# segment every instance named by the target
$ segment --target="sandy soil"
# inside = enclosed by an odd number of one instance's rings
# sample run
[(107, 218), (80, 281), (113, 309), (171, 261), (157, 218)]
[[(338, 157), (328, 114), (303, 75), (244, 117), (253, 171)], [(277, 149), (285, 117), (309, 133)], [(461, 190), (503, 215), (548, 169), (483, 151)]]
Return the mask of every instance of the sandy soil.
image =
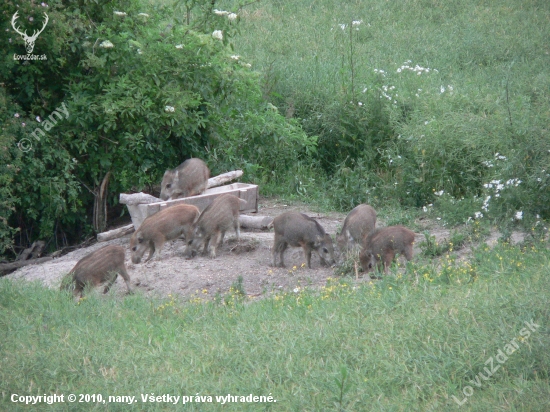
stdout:
[[(328, 277), (334, 277), (334, 269), (320, 266), (319, 258), (314, 252), (312, 258), (312, 269), (306, 268), (304, 254), (301, 248), (288, 248), (285, 254), (286, 268), (275, 268), (271, 266), (272, 259), (273, 231), (249, 231), (241, 229), (241, 240), (237, 242), (234, 232), (228, 232), (225, 237), (225, 242), (218, 250), (218, 257), (214, 259), (200, 255), (190, 260), (183, 258), (184, 244), (180, 239), (166, 243), (158, 261), (153, 259), (149, 262), (135, 265), (131, 263), (129, 249), (126, 254), (126, 262), (133, 289), (147, 295), (181, 295), (185, 300), (198, 296), (204, 299), (212, 298), (217, 294), (226, 294), (233, 283), (242, 275), (244, 289), (250, 297), (257, 297), (281, 290), (292, 290), (298, 287), (319, 287), (325, 285)], [(119, 245), (128, 248), (130, 235), (107, 242), (97, 243), (42, 264), (23, 267), (7, 276), (11, 278), (32, 281), (40, 281), (48, 287), (59, 288), (62, 279), (74, 266), (84, 256), (108, 244)], [(275, 217), (287, 210), (298, 210), (318, 220), (328, 234), (334, 235), (340, 229), (346, 214), (337, 212), (321, 214), (312, 212), (307, 206), (297, 205), (290, 206), (273, 199), (260, 199), (258, 215)], [(439, 241), (449, 237), (450, 231), (423, 219), (417, 224), (427, 230)], [(127, 290), (120, 276), (112, 290), (118, 294), (124, 294)], [(472, 252), (468, 246), (456, 252), (460, 258), (466, 258)], [(420, 254), (419, 244), (425, 237), (419, 234), (416, 239), (415, 255)], [(499, 233), (493, 233), (486, 243), (496, 243)], [(521, 234), (514, 233), (515, 242), (523, 240)], [(384, 226), (383, 216), (379, 216), (377, 226)], [(359, 280), (366, 281), (368, 276)]]

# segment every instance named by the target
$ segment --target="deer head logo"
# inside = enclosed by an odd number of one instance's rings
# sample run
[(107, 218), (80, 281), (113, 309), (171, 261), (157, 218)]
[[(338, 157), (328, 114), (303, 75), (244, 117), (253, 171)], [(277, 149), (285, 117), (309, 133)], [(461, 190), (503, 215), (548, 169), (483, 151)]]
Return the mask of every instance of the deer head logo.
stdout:
[(20, 35), (21, 35), (25, 42), (25, 46), (28, 54), (32, 53), (34, 48), (36, 39), (46, 26), (49, 20), (48, 15), (44, 13), (45, 18), (42, 29), (38, 31), (35, 30), (32, 36), (27, 36), (26, 31), (22, 32), (15, 26), (15, 22), (19, 16), (17, 11), (13, 16), (11, 22), (13, 29)]

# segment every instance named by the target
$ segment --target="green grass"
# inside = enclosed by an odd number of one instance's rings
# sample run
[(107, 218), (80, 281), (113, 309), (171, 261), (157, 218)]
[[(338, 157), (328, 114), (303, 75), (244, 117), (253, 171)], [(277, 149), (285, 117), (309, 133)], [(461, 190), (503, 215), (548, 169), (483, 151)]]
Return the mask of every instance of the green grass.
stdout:
[[(499, 245), (492, 250), (482, 246), (468, 263), (459, 262), (449, 256), (438, 266), (409, 262), (406, 275), (389, 275), (378, 283), (353, 286), (351, 278), (332, 279), (319, 291), (303, 289), (252, 302), (244, 302), (236, 283), (232, 294), (217, 302), (179, 302), (174, 296), (164, 300), (148, 299), (138, 294), (120, 299), (113, 296), (101, 297), (94, 294), (76, 304), (68, 295), (33, 284), (0, 279), (0, 360), (0, 410), (45, 410), (44, 405), (26, 406), (9, 402), (11, 395), (70, 394), (133, 395), (140, 400), (133, 405), (57, 404), (51, 410), (172, 410), (176, 407), (164, 403), (142, 404), (140, 394), (201, 396), (213, 396), (212, 404), (188, 403), (183, 410), (368, 411), (424, 411), (459, 410), (452, 396), (463, 399), (462, 391), (484, 369), (486, 361), (520, 333), (526, 320), (541, 325), (481, 388), (477, 388), (460, 410), (471, 411), (503, 410), (544, 411), (550, 408), (549, 358), (548, 295), (550, 291), (550, 254), (547, 244), (536, 243), (524, 248)], [(273, 395), (277, 403), (216, 405), (214, 395)]]
[[(345, 211), (363, 201), (378, 206), (389, 203), (420, 207), (433, 203), (445, 212), (445, 220), (454, 225), (462, 223), (481, 210), (483, 198), (492, 194), (489, 212), (484, 211), (485, 218), (508, 220), (519, 210), (533, 218), (538, 214), (547, 219), (550, 215), (547, 196), (550, 179), (546, 166), (550, 161), (550, 145), (547, 136), (547, 120), (550, 107), (550, 45), (547, 27), (550, 20), (550, 3), (542, 0), (504, 0), (499, 2), (470, 0), (347, 1), (317, 0), (254, 2), (238, 11), (238, 1), (226, 0), (219, 5), (239, 13), (241, 35), (231, 40), (236, 52), (263, 76), (264, 95), (285, 114), (299, 120), (308, 134), (318, 136), (316, 163), (326, 174), (307, 167), (293, 171), (296, 182), (283, 185), (300, 195)], [(505, 189), (500, 197), (482, 186), (494, 179), (515, 179), (523, 181), (519, 187)], [(423, 70), (400, 69), (407, 61), (411, 69), (419, 65)], [(440, 199), (433, 194), (445, 190), (447, 199)], [(352, 20), (360, 23), (349, 30)]]

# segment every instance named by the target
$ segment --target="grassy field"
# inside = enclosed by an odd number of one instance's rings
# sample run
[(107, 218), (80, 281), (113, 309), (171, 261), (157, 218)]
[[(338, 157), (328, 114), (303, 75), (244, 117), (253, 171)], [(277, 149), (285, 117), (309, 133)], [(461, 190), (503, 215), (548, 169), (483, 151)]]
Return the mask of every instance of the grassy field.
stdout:
[[(238, 54), (263, 76), (264, 95), (285, 114), (298, 120), (307, 133), (318, 137), (317, 159), (327, 176), (298, 169), (293, 186), (298, 194), (326, 202), (344, 212), (362, 200), (377, 206), (392, 203), (421, 207), (438, 200), (433, 194), (443, 190), (458, 201), (464, 197), (476, 206), (470, 213), (482, 210), (482, 196), (493, 195), (485, 215), (507, 219), (520, 210), (533, 218), (538, 214), (548, 219), (550, 211), (546, 197), (550, 181), (547, 165), (550, 161), (550, 141), (546, 124), (550, 110), (550, 40), (547, 28), (550, 21), (550, 3), (543, 1), (412, 0), (392, 2), (382, 0), (338, 2), (331, 0), (279, 1), (253, 2), (239, 11), (241, 35), (232, 41)], [(519, 179), (520, 185), (497, 196), (483, 185), (498, 180)], [(229, 10), (238, 10), (238, 0), (221, 2)], [(456, 209), (469, 207), (457, 204)]]
[[(450, 241), (439, 245), (427, 240), (422, 256), (408, 263), (404, 275), (402, 269), (372, 283), (356, 283), (352, 276), (333, 277), (321, 290), (297, 289), (257, 300), (249, 300), (238, 284), (217, 300), (150, 299), (138, 294), (124, 297), (91, 295), (77, 303), (66, 294), (34, 284), (0, 279), (0, 407), (1, 411), (38, 410), (119, 410), (346, 411), (550, 411), (550, 306), (550, 252), (548, 243), (529, 238), (518, 247), (500, 243), (492, 249), (482, 244), (465, 262), (457, 259)], [(503, 0), (498, 2), (466, 0), (349, 1), (319, 0), (254, 2), (239, 10), (236, 1), (228, 0), (217, 5), (238, 13), (241, 35), (231, 40), (243, 63), (249, 63), (262, 75), (264, 97), (318, 140), (316, 157), (303, 155), (290, 174), (264, 190), (315, 203), (323, 210), (347, 210), (365, 201), (386, 212), (387, 224), (405, 223), (423, 209), (401, 206), (424, 206), (429, 217), (453, 226), (483, 211), (468, 233), (455, 232), (451, 242), (458, 244), (484, 226), (491, 212), (508, 222), (505, 232), (520, 223), (541, 232), (548, 215), (550, 141), (547, 130), (550, 111), (550, 3), (545, 0)], [(63, 403), (24, 405), (25, 396), (64, 395)], [(483, 185), (499, 178), (498, 190)], [(166, 395), (177, 396), (178, 407), (168, 402)], [(69, 393), (77, 395), (76, 402), (68, 402)]]
[[(501, 410), (544, 411), (550, 409), (549, 352), (550, 339), (548, 297), (550, 289), (550, 254), (547, 244), (533, 243), (522, 247), (499, 244), (492, 250), (482, 245), (469, 262), (458, 262), (449, 254), (436, 265), (409, 263), (406, 275), (393, 274), (374, 284), (355, 285), (352, 278), (333, 279), (320, 290), (295, 290), (257, 301), (249, 301), (235, 288), (217, 303), (201, 301), (150, 300), (138, 295), (123, 298), (90, 296), (76, 304), (68, 295), (36, 285), (0, 279), (0, 327), (1, 331), (0, 410), (46, 410), (44, 403), (30, 407), (11, 402), (11, 395), (65, 394), (65, 403), (54, 404), (50, 410), (175, 410), (169, 403), (143, 403), (140, 396), (155, 395), (191, 396), (194, 402), (186, 404), (184, 410), (260, 410), (305, 411), (343, 410), (425, 411), (458, 410), (473, 411)], [(277, 402), (251, 403), (230, 402), (222, 406), (215, 397), (228, 395), (273, 397)], [(67, 403), (70, 394), (101, 394), (107, 403)], [(136, 396), (134, 405), (108, 402), (108, 396)]]

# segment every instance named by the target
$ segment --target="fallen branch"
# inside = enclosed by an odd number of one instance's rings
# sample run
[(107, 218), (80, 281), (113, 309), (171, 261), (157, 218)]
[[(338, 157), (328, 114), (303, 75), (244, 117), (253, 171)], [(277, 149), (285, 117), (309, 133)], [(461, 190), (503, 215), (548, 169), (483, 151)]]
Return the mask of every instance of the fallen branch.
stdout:
[(122, 227), (105, 232), (97, 234), (97, 238), (98, 242), (102, 242), (122, 237), (129, 234), (133, 233), (135, 230), (133, 224), (129, 224)]
[(25, 260), (20, 260), (10, 263), (0, 264), (0, 275), (4, 275), (21, 267), (29, 265), (41, 263), (53, 260), (53, 258), (49, 256), (50, 257), (44, 257), (35, 259)]
[(39, 240), (34, 242), (33, 243), (30, 247), (26, 249), (18, 256), (16, 260), (21, 260), (23, 261), (31, 259), (40, 257), (44, 248), (46, 244), (44, 241)]

